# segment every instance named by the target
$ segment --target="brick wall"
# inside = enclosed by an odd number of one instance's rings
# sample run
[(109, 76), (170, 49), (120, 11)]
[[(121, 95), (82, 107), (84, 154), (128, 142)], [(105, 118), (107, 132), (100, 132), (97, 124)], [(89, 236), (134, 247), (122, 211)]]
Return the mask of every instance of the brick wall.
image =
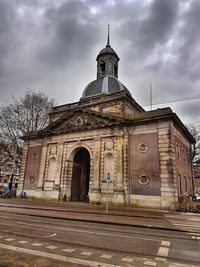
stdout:
[(33, 146), (29, 147), (28, 151), (28, 155), (26, 164), (25, 175), (24, 190), (36, 190), (38, 181), (40, 166), (41, 158), (42, 146), (40, 145), (37, 146)]
[[(139, 134), (130, 136), (129, 141), (129, 167), (131, 182), (131, 193), (141, 195), (153, 195), (160, 196), (160, 184), (159, 165), (158, 142), (158, 138), (157, 133), (148, 133), (146, 134)], [(147, 183), (145, 183), (145, 178), (143, 184), (143, 175), (147, 177)], [(146, 144), (146, 149), (145, 147)]]

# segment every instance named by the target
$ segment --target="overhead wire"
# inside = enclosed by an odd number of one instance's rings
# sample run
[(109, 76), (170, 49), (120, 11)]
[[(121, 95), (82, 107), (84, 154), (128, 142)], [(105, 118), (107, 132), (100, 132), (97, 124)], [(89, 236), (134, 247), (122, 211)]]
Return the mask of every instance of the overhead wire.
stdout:
[[(184, 99), (175, 100), (171, 100), (164, 102), (162, 102), (152, 103), (153, 107), (155, 105), (166, 104), (170, 103), (183, 102), (187, 101), (200, 100), (200, 97), (194, 97), (196, 98)], [(149, 104), (147, 105), (142, 105), (143, 107), (150, 106)]]
[[(143, 107), (147, 107), (149, 106), (150, 108), (151, 104), (153, 106), (157, 105), (161, 105), (170, 103), (185, 102), (189, 101), (200, 100), (200, 97), (193, 97), (195, 98), (183, 99), (171, 100), (164, 102), (151, 103), (150, 105), (142, 105)], [(195, 123), (192, 124), (199, 125), (200, 125), (200, 122), (197, 122)]]

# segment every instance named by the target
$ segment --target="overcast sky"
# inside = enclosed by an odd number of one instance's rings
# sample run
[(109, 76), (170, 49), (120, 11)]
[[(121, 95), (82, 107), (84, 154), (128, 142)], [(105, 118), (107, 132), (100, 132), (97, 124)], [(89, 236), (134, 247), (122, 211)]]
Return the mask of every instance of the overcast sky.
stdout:
[(136, 101), (148, 110), (150, 85), (152, 82), (153, 103), (160, 103), (181, 100), (188, 100), (183, 102), (161, 104), (153, 108), (168, 106), (172, 108), (185, 123), (200, 123), (200, 0), (56, 0), (0, 0), (0, 105), (12, 96), (21, 96), (28, 90), (41, 91), (55, 99), (58, 105), (74, 102), (79, 100), (86, 85), (96, 78), (96, 57), (100, 50), (106, 45), (107, 31), (107, 23), (111, 26), (110, 39), (111, 45), (120, 57), (119, 68), (119, 79), (129, 90)]

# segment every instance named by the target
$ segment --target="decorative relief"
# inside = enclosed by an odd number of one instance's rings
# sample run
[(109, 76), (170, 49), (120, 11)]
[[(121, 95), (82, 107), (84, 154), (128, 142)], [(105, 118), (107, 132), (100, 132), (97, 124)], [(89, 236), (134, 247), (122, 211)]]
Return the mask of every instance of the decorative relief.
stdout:
[(59, 130), (68, 130), (68, 131), (86, 128), (96, 127), (106, 125), (113, 123), (115, 123), (115, 121), (112, 121), (106, 118), (106, 119), (95, 115), (85, 114), (77, 114), (75, 117), (75, 115), (73, 116), (64, 123), (61, 126), (60, 124)]
[(105, 142), (105, 149), (109, 151), (112, 150), (113, 150), (114, 146), (114, 143), (112, 139), (107, 139)]
[(140, 184), (144, 186), (148, 184), (149, 184), (150, 180), (145, 174), (142, 174), (140, 175), (138, 180)]
[(82, 143), (82, 142), (79, 138), (77, 141), (77, 145), (79, 145), (79, 147)]
[(102, 124), (102, 120), (98, 119), (99, 118), (94, 118), (94, 117), (83, 114), (84, 115), (80, 115), (67, 122), (67, 125), (71, 127), (73, 126), (74, 127), (79, 127), (85, 125), (83, 126), (88, 126), (89, 128), (89, 126)]
[(36, 181), (36, 177), (34, 176), (30, 176), (30, 183), (34, 183)]
[(38, 158), (38, 156), (35, 152), (32, 156), (33, 161), (34, 160), (37, 160)]
[(144, 153), (148, 151), (148, 145), (144, 143), (140, 143), (138, 147), (138, 151), (142, 153)]
[(56, 155), (57, 153), (57, 145), (55, 144), (53, 145), (51, 145), (50, 148), (50, 155)]

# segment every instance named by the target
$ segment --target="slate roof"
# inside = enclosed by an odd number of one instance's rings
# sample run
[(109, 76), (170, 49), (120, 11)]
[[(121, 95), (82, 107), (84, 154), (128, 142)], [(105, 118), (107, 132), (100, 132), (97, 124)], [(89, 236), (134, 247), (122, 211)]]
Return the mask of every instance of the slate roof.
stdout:
[(116, 93), (122, 91), (126, 91), (126, 92), (130, 97), (131, 95), (131, 94), (127, 88), (116, 78), (114, 76), (110, 76), (106, 75), (106, 76), (101, 77), (93, 81), (87, 85), (82, 95), (82, 98), (91, 96), (95, 95), (104, 94), (109, 94)]
[(119, 60), (120, 60), (117, 54), (113, 48), (108, 44), (107, 43), (106, 47), (101, 50), (97, 56), (96, 60), (98, 60), (99, 57), (106, 55), (113, 55)]

